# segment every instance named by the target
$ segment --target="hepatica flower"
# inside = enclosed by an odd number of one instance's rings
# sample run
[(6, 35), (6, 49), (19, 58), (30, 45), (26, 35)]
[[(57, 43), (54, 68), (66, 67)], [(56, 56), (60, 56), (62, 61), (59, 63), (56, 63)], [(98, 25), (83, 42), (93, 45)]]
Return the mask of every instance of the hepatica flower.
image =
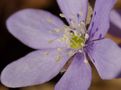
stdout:
[(32, 48), (36, 49), (36, 50), (23, 57), (16, 61), (10, 64), (2, 71), (1, 78), (1, 82), (5, 85), (9, 87), (22, 87), (44, 83), (48, 81), (57, 75), (66, 63), (71, 57), (73, 58), (71, 63), (65, 73), (56, 85), (54, 90), (86, 90), (89, 88), (91, 81), (91, 68), (88, 62), (87, 57), (89, 57), (91, 61), (95, 66), (99, 74), (102, 79), (111, 79), (116, 77), (119, 73), (121, 69), (121, 50), (112, 40), (104, 38), (108, 30), (109, 26), (109, 15), (112, 8), (116, 0), (96, 0), (95, 4), (94, 13), (88, 30), (86, 29), (85, 22), (86, 17), (87, 13), (88, 0), (57, 0), (58, 3), (63, 13), (59, 15), (65, 18), (70, 25), (65, 25), (60, 19), (46, 11), (33, 9), (28, 9), (20, 11), (11, 16), (7, 21), (7, 25), (9, 32), (26, 45)]

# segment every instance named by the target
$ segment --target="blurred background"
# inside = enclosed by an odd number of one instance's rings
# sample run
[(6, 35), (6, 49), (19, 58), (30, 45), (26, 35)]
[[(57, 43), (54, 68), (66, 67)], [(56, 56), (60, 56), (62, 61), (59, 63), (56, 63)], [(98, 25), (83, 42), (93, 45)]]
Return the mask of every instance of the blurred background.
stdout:
[[(5, 23), (6, 19), (15, 12), (22, 9), (27, 8), (34, 8), (43, 9), (48, 11), (56, 15), (59, 15), (60, 11), (57, 5), (56, 0), (0, 0), (0, 73), (4, 67), (9, 63), (25, 55), (33, 50), (33, 49), (30, 48), (24, 45), (15, 38), (10, 34), (8, 32), (6, 28)], [(121, 90), (121, 79), (105, 80), (101, 80), (94, 67), (93, 65), (93, 80), (91, 86), (89, 90)], [(59, 80), (62, 75), (60, 73), (59, 75), (49, 82), (45, 84), (41, 85), (34, 86), (23, 88), (15, 88), (17, 89), (8, 88), (0, 84), (0, 90), (54, 90), (54, 86), (57, 81)], [(112, 38), (117, 44), (121, 45), (121, 38), (108, 34), (107, 35), (108, 38)], [(115, 6), (115, 9), (121, 9), (121, 0), (118, 0)], [(94, 2), (93, 0), (92, 0), (90, 0), (90, 2), (93, 8)]]

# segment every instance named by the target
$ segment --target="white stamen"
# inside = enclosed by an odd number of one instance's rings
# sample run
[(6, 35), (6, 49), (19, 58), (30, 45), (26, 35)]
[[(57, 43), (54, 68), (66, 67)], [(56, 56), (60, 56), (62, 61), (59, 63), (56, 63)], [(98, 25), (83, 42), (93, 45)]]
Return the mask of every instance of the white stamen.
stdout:
[(63, 58), (59, 55), (57, 56), (56, 57), (56, 61), (58, 62)]
[(66, 69), (64, 68), (62, 68), (60, 72), (61, 73), (67, 72), (66, 71)]
[(81, 45), (83, 48), (85, 44), (83, 43), (81, 43)]
[(61, 48), (57, 48), (58, 53), (59, 52), (62, 52), (63, 49)]
[(60, 17), (65, 18), (64, 14), (60, 13), (60, 15), (59, 13)]
[(48, 23), (53, 23), (53, 20), (51, 18), (47, 18)]
[(53, 40), (48, 40), (48, 43), (53, 43), (55, 41)]
[(49, 52), (47, 51), (43, 53), (46, 57), (47, 56), (49, 55)]
[(90, 63), (85, 59), (84, 62), (86, 64)]
[(89, 36), (86, 32), (85, 37), (86, 41), (89, 37)]
[(56, 32), (57, 33), (61, 32), (60, 31), (60, 29), (57, 28), (53, 30)]
[(80, 49), (78, 52), (82, 53), (83, 51)]
[(66, 54), (70, 57), (73, 56), (75, 52), (71, 50), (72, 51), (70, 51)]

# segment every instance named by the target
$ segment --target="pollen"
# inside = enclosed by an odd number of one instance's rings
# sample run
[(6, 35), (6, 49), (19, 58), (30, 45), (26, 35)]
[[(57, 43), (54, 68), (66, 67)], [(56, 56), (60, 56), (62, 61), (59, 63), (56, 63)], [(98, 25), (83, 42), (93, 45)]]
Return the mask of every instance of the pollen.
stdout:
[(63, 49), (61, 48), (57, 48), (58, 53), (59, 52), (62, 52)]
[(70, 57), (74, 55), (75, 51), (73, 50), (70, 51), (66, 54)]
[(61, 38), (57, 39), (61, 42), (65, 42), (64, 41), (68, 42), (68, 37), (65, 33)]
[(48, 40), (48, 43), (53, 43), (55, 41), (53, 40)]
[(53, 20), (51, 18), (47, 18), (47, 22), (49, 23), (53, 23)]
[(60, 31), (60, 29), (57, 28), (53, 30), (56, 32), (57, 33), (61, 32)]
[(56, 56), (56, 61), (58, 62), (63, 58), (59, 55)]
[(84, 62), (86, 64), (90, 63), (85, 59)]
[(43, 53), (43, 55), (48, 56), (49, 54), (49, 52), (47, 51)]
[(60, 17), (65, 18), (64, 14), (60, 13), (60, 15), (59, 13)]

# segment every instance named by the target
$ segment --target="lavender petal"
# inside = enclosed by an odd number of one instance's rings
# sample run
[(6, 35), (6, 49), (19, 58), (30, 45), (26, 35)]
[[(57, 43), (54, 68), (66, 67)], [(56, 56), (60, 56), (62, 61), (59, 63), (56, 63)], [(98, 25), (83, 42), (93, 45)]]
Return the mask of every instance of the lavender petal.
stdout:
[(104, 40), (95, 41), (91, 50), (87, 50), (89, 51), (87, 52), (91, 59), (91, 60), (95, 66), (98, 72), (102, 79), (112, 79), (116, 77), (118, 77), (116, 76), (120, 73), (121, 69), (121, 48), (115, 44), (112, 40), (108, 39), (102, 39)]
[(91, 68), (89, 64), (84, 62), (85, 57), (84, 56), (84, 55), (79, 53), (75, 55), (73, 60), (71, 64), (65, 73), (55, 87), (55, 90), (88, 90), (89, 87), (91, 82)]
[[(42, 10), (32, 9), (26, 9), (21, 11), (20, 11), (14, 14), (10, 17), (9, 18), (7, 21), (7, 27), (10, 33), (26, 45), (30, 47), (35, 49), (50, 48), (62, 47), (66, 47), (65, 42), (61, 42), (57, 40), (57, 39), (61, 37), (63, 33), (62, 34), (63, 30), (64, 24), (60, 19), (48, 12)], [(57, 31), (59, 30), (60, 32)]]
[(5, 68), (2, 72), (1, 75), (1, 81), (5, 86), (10, 87), (15, 87), (13, 88), (19, 87), (23, 87), (32, 85), (41, 84), (48, 81), (57, 75), (69, 58), (68, 54), (67, 56), (68, 50), (63, 50), (63, 52), (59, 52), (55, 49), (53, 50), (41, 50), (35, 51), (30, 53), (24, 57), (17, 60), (18, 61), (13, 62), (6, 67)]
[(88, 29), (89, 32), (90, 40), (99, 39), (100, 39), (100, 35), (103, 36), (101, 38), (103, 38), (106, 34), (109, 28), (109, 20), (110, 12), (116, 1), (117, 0), (96, 0), (94, 11), (91, 23), (89, 27), (89, 31)]
[(85, 21), (86, 16), (87, 14), (88, 0), (57, 0), (58, 3), (60, 7), (68, 22), (71, 24), (70, 20), (71, 21), (73, 21), (75, 23), (80, 23), (80, 21)]

